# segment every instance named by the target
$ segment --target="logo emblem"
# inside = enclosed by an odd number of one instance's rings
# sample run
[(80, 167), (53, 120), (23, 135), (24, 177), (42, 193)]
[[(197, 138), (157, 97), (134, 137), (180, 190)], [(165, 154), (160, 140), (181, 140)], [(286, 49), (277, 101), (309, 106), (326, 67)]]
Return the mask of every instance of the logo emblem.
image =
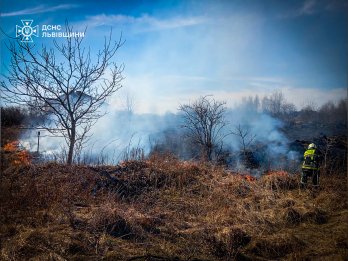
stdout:
[(39, 30), (38, 25), (37, 25), (33, 27), (31, 26), (33, 22), (33, 20), (21, 20), (23, 27), (16, 25), (16, 37), (21, 37), (21, 41), (24, 42), (33, 42), (32, 37), (33, 36), (39, 37), (38, 36)]

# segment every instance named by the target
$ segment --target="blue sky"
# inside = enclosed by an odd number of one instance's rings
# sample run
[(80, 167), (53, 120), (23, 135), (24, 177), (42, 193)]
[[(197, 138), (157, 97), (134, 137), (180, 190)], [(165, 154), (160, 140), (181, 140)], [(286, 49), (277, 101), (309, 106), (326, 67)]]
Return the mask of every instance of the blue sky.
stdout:
[[(125, 43), (116, 57), (116, 61), (125, 65), (123, 89), (109, 102), (116, 107), (122, 105), (127, 94), (133, 97), (136, 111), (162, 113), (169, 111), (175, 112), (180, 104), (194, 99), (202, 95), (212, 95), (233, 105), (244, 96), (257, 94), (261, 96), (269, 94), (276, 90), (281, 90), (289, 101), (300, 107), (311, 102), (320, 105), (331, 99), (336, 100), (347, 95), (348, 64), (347, 37), (347, 4), (343, 1), (304, 0), (298, 1), (251, 1), (247, 0), (231, 1), (44, 1), (4, 1), (0, 2), (1, 18), (1, 29), (11, 36), (15, 36), (15, 24), (20, 25), (20, 19), (34, 19), (34, 25), (53, 24), (64, 25), (65, 18), (78, 30), (87, 26), (85, 44), (95, 50), (101, 47), (103, 36), (107, 34), (112, 26), (115, 39), (122, 32)], [(8, 55), (4, 46), (5, 37), (1, 35), (1, 72), (5, 73)], [(35, 38), (36, 43), (52, 45), (52, 38)]]

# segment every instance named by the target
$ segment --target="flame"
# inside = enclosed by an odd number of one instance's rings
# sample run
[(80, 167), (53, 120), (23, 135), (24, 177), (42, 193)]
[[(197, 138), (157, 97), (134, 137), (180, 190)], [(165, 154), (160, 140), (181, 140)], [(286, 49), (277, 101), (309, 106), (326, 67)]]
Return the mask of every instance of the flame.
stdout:
[(8, 143), (4, 145), (3, 150), (6, 152), (14, 152), (18, 150), (19, 146), (19, 142), (18, 141), (15, 141)]
[(30, 164), (30, 155), (28, 151), (23, 149), (19, 148), (19, 143), (18, 141), (15, 141), (5, 144), (3, 148), (4, 152), (10, 153), (12, 155), (8, 158), (10, 158), (12, 164), (17, 165), (26, 165)]
[(244, 175), (244, 179), (250, 182), (252, 182), (256, 180), (256, 178), (254, 176), (250, 175)]

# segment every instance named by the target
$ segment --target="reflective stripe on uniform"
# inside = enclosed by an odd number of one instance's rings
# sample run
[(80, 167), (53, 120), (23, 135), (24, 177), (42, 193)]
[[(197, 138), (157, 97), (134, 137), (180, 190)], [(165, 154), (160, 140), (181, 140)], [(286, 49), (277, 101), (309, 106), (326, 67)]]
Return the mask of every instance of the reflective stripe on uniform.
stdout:
[[(314, 149), (308, 149), (310, 150), (306, 150), (304, 154), (304, 160), (302, 166), (303, 169), (306, 169), (317, 170), (320, 168), (316, 167), (316, 163), (314, 162), (316, 154), (315, 153), (316, 150)], [(307, 163), (306, 165), (306, 160), (309, 156), (310, 158), (310, 163)]]

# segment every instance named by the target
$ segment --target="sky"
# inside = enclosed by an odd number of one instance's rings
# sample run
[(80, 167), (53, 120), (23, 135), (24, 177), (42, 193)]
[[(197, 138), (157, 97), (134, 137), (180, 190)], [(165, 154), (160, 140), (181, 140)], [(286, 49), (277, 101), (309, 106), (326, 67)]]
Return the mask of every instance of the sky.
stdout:
[[(264, 96), (280, 90), (289, 102), (293, 103), (299, 108), (308, 104), (321, 105), (329, 100), (336, 101), (347, 96), (348, 65), (347, 24), (347, 1), (301, 0), (282, 1), (272, 0), (258, 1), (254, 0), (208, 1), (176, 1), (172, 0), (160, 1), (51, 1), (35, 0), (31, 1), (3, 0), (0, 3), (0, 26), (5, 35), (1, 34), (1, 73), (6, 76), (6, 69), (9, 62), (9, 55), (5, 45), (8, 36), (15, 37), (15, 25), (21, 25), (21, 19), (33, 19), (33, 25), (63, 25), (67, 19), (77, 32), (87, 27), (84, 44), (91, 47), (95, 52), (102, 47), (104, 36), (109, 34), (111, 27), (116, 40), (121, 34), (125, 42), (118, 52), (115, 58), (116, 63), (125, 65), (123, 87), (116, 95), (109, 100), (109, 104), (117, 108), (124, 106), (126, 97), (131, 97), (134, 104), (134, 111), (138, 113), (157, 113), (176, 112), (180, 104), (188, 102), (205, 95), (213, 95), (216, 99), (226, 101), (228, 105), (233, 106), (245, 96), (255, 95)], [(53, 38), (32, 37), (35, 44), (53, 46)]]

